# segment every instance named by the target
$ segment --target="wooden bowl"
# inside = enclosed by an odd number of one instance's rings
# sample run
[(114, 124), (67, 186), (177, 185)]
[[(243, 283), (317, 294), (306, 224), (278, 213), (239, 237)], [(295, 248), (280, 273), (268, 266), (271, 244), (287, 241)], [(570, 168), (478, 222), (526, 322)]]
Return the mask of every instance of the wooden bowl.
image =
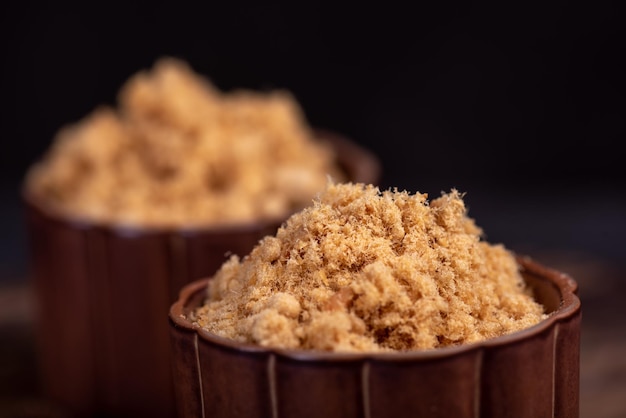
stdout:
[[(46, 209), (45, 205), (25, 192), (23, 197), (30, 240), (34, 288), (36, 292), (38, 356), (43, 395), (80, 417), (96, 416), (135, 417), (173, 417), (175, 412), (170, 362), (170, 345), (167, 315), (181, 288), (187, 283), (212, 274), (226, 259), (228, 253), (244, 255), (265, 235), (274, 234), (283, 220), (261, 222), (229, 227), (170, 229), (117, 227), (65, 218)], [(377, 184), (381, 174), (381, 166), (377, 157), (351, 140), (332, 132), (318, 131), (318, 138), (330, 141), (336, 151), (338, 164), (346, 173), (350, 181)]]
[(543, 304), (550, 316), (533, 327), (511, 334), (477, 343), (441, 349), (392, 353), (336, 353), (264, 348), (256, 345), (241, 344), (195, 327), (187, 317), (206, 297), (208, 279), (201, 279), (185, 286), (170, 310), (170, 329), (173, 348), (174, 380), (179, 418), (204, 417), (294, 417), (357, 418), (447, 417), (574, 418), (579, 414), (579, 362), (581, 307), (576, 282), (567, 275), (536, 263), (528, 257), (518, 256), (524, 279), (533, 290), (537, 301)]

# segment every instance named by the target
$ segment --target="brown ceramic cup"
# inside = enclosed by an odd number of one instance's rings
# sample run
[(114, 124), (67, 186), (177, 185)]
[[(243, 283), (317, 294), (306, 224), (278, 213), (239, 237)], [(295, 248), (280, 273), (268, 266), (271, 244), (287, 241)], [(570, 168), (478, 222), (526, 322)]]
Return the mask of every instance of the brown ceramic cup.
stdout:
[[(181, 288), (187, 283), (212, 274), (227, 258), (227, 253), (246, 255), (264, 235), (275, 233), (281, 221), (256, 223), (232, 227), (179, 230), (113, 227), (64, 218), (49, 212), (43, 204), (24, 192), (27, 225), (30, 234), (33, 280), (37, 304), (36, 329), (42, 390), (45, 397), (65, 408), (76, 417), (174, 417), (175, 411), (170, 362), (170, 345), (167, 315)], [(330, 132), (319, 131), (318, 136), (331, 142), (336, 151), (338, 162), (351, 181), (377, 184), (381, 173), (381, 167), (376, 156), (347, 138)]]
[(535, 326), (512, 334), (477, 343), (448, 348), (398, 353), (373, 354), (335, 353), (265, 348), (254, 345), (237, 343), (194, 327), (187, 317), (188, 313), (201, 304), (206, 296), (208, 279), (199, 280), (185, 286), (169, 312), (173, 352), (174, 380), (179, 418), (220, 417), (305, 417), (346, 418), (456, 417), (573, 418), (579, 415), (579, 359), (581, 306), (575, 281), (567, 275), (541, 265), (527, 257), (518, 256), (525, 280), (534, 291), (536, 300), (543, 304), (550, 316)]

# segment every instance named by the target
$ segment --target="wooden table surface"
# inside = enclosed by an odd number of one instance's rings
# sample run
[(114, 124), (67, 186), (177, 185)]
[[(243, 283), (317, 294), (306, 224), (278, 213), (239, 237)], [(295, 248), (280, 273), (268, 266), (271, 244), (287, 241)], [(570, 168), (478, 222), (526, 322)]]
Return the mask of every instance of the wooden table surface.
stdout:
[[(585, 418), (626, 418), (626, 308), (626, 304), (622, 300), (626, 292), (626, 270), (624, 266), (583, 254), (567, 253), (543, 253), (532, 257), (536, 260), (570, 274), (579, 284), (583, 313), (581, 347), (580, 417)], [(29, 280), (17, 280), (13, 284), (0, 287), (0, 417), (5, 418), (49, 417), (54, 418), (69, 418), (68, 414), (52, 405), (39, 395), (33, 328), (34, 300)]]

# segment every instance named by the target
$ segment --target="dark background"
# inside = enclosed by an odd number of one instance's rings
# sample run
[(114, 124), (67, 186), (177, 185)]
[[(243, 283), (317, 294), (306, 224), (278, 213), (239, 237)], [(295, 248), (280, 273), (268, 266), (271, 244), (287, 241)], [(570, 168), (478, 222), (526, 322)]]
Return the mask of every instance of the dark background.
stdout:
[(573, 249), (621, 260), (624, 254), (625, 215), (624, 154), (619, 145), (625, 137), (623, 16), (612, 3), (568, 4), (564, 2), (547, 2), (538, 7), (523, 4), (487, 6), (470, 5), (421, 8), (400, 7), (386, 2), (350, 6), (325, 2), (291, 2), (287, 4), (206, 2), (201, 5), (129, 4), (117, 8), (108, 3), (81, 6), (52, 3), (48, 6), (4, 3), (0, 8), (2, 130), (1, 173), (2, 246), (0, 268), (3, 279), (18, 279), (26, 274), (26, 249), (19, 203), (19, 185), (28, 166), (44, 153), (58, 128), (81, 119), (101, 103), (115, 104), (117, 90), (129, 76), (165, 55), (180, 57), (224, 90), (242, 87), (257, 89), (286, 88), (295, 94), (312, 125), (341, 132), (378, 154), (385, 170), (381, 186), (425, 192), (435, 196), (454, 187), (466, 193), (470, 213), (487, 232), (487, 238), (527, 252), (536, 248)]

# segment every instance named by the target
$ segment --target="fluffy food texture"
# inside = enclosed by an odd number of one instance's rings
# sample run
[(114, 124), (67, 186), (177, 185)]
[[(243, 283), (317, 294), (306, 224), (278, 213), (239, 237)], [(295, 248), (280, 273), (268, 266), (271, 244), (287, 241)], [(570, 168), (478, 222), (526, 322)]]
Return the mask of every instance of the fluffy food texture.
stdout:
[(48, 207), (64, 215), (113, 224), (176, 227), (242, 223), (267, 219), (281, 219), (309, 204), (315, 193), (323, 189), (329, 176), (337, 180), (345, 178), (337, 165), (333, 149), (315, 136), (295, 98), (286, 90), (263, 92), (244, 90), (221, 92), (207, 79), (195, 73), (185, 62), (171, 58), (161, 58), (152, 69), (134, 74), (120, 90), (118, 108), (101, 106), (81, 120), (60, 130), (45, 156), (31, 167), (26, 178), (26, 189)]
[(239, 341), (271, 347), (333, 351), (397, 351), (427, 349), (471, 343), (507, 334), (533, 325), (545, 318), (543, 307), (534, 300), (519, 271), (514, 255), (501, 244), (489, 244), (481, 239), (482, 231), (468, 215), (462, 196), (456, 189), (429, 202), (426, 194), (381, 190), (372, 185), (330, 182), (310, 206), (291, 216), (273, 236), (266, 236), (245, 258), (231, 257), (209, 282), (207, 301), (191, 315), (196, 325), (218, 335)]

